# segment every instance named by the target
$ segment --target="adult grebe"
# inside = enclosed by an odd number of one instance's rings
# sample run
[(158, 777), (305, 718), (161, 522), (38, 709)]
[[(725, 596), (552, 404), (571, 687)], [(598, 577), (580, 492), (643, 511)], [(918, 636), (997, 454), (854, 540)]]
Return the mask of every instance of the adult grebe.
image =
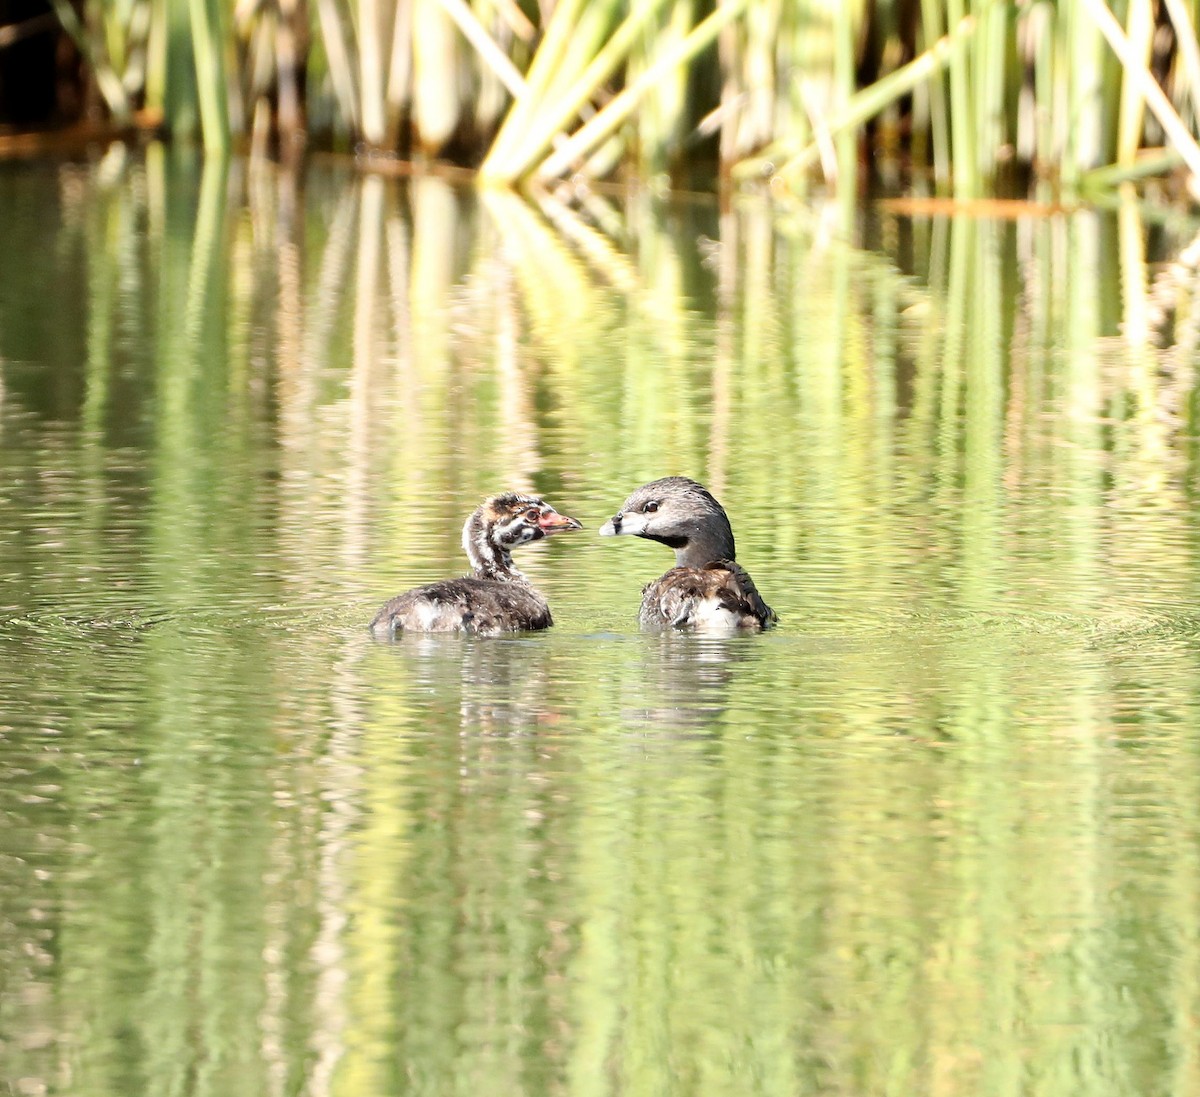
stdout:
[(735, 561), (735, 542), (726, 512), (712, 495), (698, 483), (685, 477), (666, 477), (640, 487), (628, 497), (617, 514), (599, 530), (601, 536), (632, 535), (658, 541), (675, 550), (677, 565), (644, 589), (639, 618), (643, 627), (713, 630), (766, 628), (777, 620), (777, 615), (761, 598), (749, 574)]

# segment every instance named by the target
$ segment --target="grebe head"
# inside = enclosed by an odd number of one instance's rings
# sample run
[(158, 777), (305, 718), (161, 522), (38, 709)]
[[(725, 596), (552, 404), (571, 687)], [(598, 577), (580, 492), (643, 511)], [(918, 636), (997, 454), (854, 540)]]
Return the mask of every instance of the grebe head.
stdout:
[(512, 549), (561, 531), (582, 529), (582, 525), (575, 519), (558, 513), (552, 506), (539, 497), (510, 492), (490, 497), (477, 508), (464, 525), (462, 543), (473, 569), (477, 572), (487, 574), (509, 573), (521, 577), (512, 564), (511, 553)]
[(630, 535), (658, 541), (675, 550), (677, 566), (702, 567), (716, 560), (735, 560), (735, 542), (726, 512), (710, 492), (697, 482), (685, 477), (674, 476), (656, 480), (637, 489), (623, 503), (619, 512), (599, 529), (600, 536)]

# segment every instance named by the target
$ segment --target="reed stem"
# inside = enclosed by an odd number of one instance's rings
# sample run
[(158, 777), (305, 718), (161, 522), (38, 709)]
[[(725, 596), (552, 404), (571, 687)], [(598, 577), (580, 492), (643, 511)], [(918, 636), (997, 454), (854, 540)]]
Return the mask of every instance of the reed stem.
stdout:
[(1167, 98), (1161, 87), (1142, 62), (1112, 13), (1102, 0), (1078, 0), (1124, 66), (1126, 78), (1135, 82), (1172, 143), (1184, 160), (1194, 180), (1200, 177), (1200, 147)]
[(188, 0), (203, 140), (206, 151), (220, 155), (227, 153), (230, 146), (230, 124), (218, 0)]
[(639, 33), (667, 0), (636, 0), (634, 7), (585, 69), (573, 82), (565, 95), (546, 98), (540, 106), (534, 105), (527, 121), (523, 140), (513, 151), (500, 169), (490, 159), (484, 163), (481, 174), (484, 181), (510, 184), (527, 175), (557, 137), (561, 135), (571, 119), (578, 116), (582, 107), (628, 55)]
[[(979, 25), (975, 16), (965, 16), (952, 33), (942, 38), (920, 56), (873, 85), (853, 95), (838, 114), (828, 122), (826, 129), (830, 135), (837, 135), (850, 128), (862, 125), (890, 103), (909, 92), (921, 82), (939, 73), (957, 54), (963, 43), (975, 33)], [(748, 179), (770, 173), (773, 157), (788, 150), (784, 143), (777, 143), (758, 156), (746, 159), (734, 167), (735, 178)], [(777, 170), (787, 180), (794, 181), (800, 173), (811, 168), (819, 156), (818, 142), (814, 141), (808, 145), (791, 153)]]
[[(96, 5), (50, 0), (60, 23), (80, 47), (110, 116), (124, 127), (143, 110), (179, 138), (201, 130), (206, 149), (223, 155), (254, 119), (252, 147), (262, 150), (274, 134), (302, 144), (306, 129), (343, 145), (358, 142), (387, 153), (412, 150), (481, 163), (480, 182), (511, 187), (527, 181), (543, 184), (573, 172), (590, 179), (612, 174), (623, 162), (645, 176), (675, 170), (693, 149), (717, 147), (721, 171), (740, 183), (768, 177), (796, 189), (819, 160), (828, 181), (849, 187), (866, 131), (891, 182), (906, 161), (917, 172), (931, 165), (936, 186), (967, 200), (994, 189), (1009, 161), (1032, 171), (1039, 187), (1098, 187), (1168, 169), (1169, 157), (1146, 152), (1148, 106), (1150, 140), (1158, 144), (1160, 126), (1200, 192), (1200, 145), (1192, 132), (1200, 118), (1200, 44), (1196, 42), (1193, 0), (919, 0), (496, 0), (112, 0)], [(1169, 19), (1175, 37), (1160, 36)]]
[(660, 54), (642, 74), (569, 138), (537, 169), (536, 176), (543, 181), (558, 178), (582, 157), (593, 150), (627, 118), (645, 95), (652, 91), (661, 77), (698, 54), (714, 41), (722, 28), (740, 14), (749, 0), (724, 0), (715, 11), (694, 27), (692, 31)]

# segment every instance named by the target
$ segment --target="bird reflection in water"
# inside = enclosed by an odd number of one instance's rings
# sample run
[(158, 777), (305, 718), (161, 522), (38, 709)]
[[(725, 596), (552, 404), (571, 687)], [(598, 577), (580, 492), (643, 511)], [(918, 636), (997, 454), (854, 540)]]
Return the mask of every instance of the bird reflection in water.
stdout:
[(699, 734), (716, 734), (718, 724), (726, 712), (734, 686), (760, 654), (760, 646), (749, 637), (737, 634), (706, 636), (664, 632), (639, 636), (644, 657), (638, 663), (636, 676), (622, 682), (620, 712), (622, 720), (632, 728), (647, 731)]
[[(666, 632), (617, 637), (572, 637), (569, 643), (550, 643), (547, 637), (475, 638), (413, 633), (392, 649), (405, 659), (405, 679), (420, 702), (426, 732), (433, 721), (456, 722), (458, 734), (507, 737), (568, 734), (583, 728), (603, 727), (634, 734), (714, 732), (739, 684), (761, 658), (761, 645), (745, 634), (710, 636)], [(606, 670), (598, 677), (595, 644), (605, 644), (611, 651), (602, 662)]]
[(414, 633), (392, 648), (406, 661), (405, 677), (430, 717), (446, 719), (456, 710), (459, 733), (510, 736), (532, 733), (543, 727), (561, 725), (565, 707), (557, 698), (569, 695), (568, 684), (555, 681), (555, 651), (536, 636), (487, 637), (483, 638)]
[(462, 730), (492, 736), (517, 736), (562, 726), (565, 720), (565, 706), (558, 700), (568, 692), (563, 684), (554, 681), (555, 650), (533, 638), (468, 643), (464, 645), (461, 663), (461, 697), (459, 709)]

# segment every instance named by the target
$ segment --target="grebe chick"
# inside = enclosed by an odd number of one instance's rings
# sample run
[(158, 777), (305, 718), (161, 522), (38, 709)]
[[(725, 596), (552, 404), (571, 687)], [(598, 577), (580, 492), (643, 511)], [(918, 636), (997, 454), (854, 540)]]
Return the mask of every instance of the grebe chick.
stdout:
[(436, 582), (398, 595), (383, 605), (370, 623), (371, 631), (379, 638), (394, 637), (399, 631), (456, 632), (484, 635), (549, 628), (553, 621), (547, 601), (513, 564), (510, 550), (560, 531), (582, 529), (581, 522), (560, 514), (541, 498), (510, 492), (487, 498), (466, 521), (461, 542), (473, 569), (469, 576)]
[(776, 614), (762, 599), (748, 573), (735, 561), (735, 543), (727, 514), (711, 493), (698, 483), (685, 477), (666, 477), (640, 487), (627, 498), (618, 513), (598, 530), (601, 536), (632, 535), (658, 541), (675, 550), (676, 566), (644, 588), (639, 618), (642, 627), (707, 630), (766, 629), (778, 619)]

